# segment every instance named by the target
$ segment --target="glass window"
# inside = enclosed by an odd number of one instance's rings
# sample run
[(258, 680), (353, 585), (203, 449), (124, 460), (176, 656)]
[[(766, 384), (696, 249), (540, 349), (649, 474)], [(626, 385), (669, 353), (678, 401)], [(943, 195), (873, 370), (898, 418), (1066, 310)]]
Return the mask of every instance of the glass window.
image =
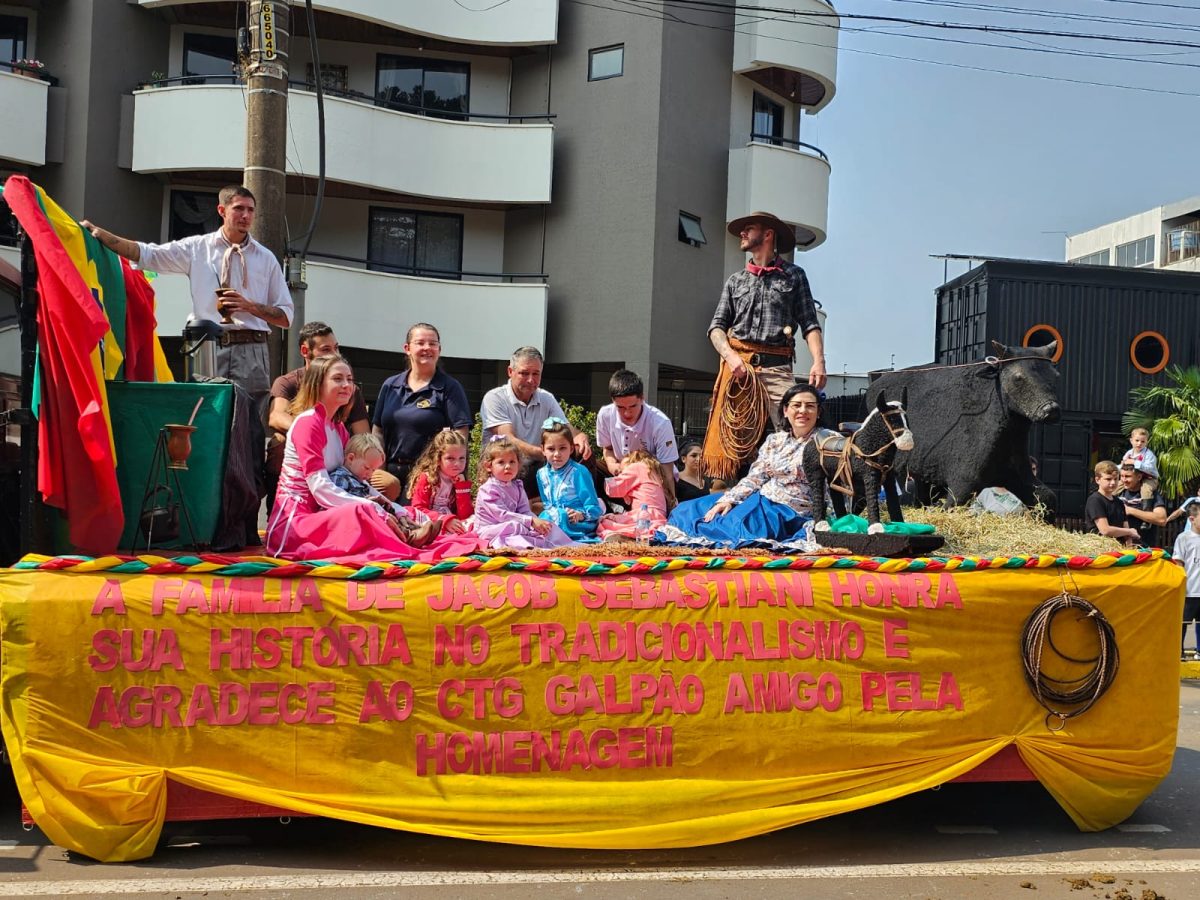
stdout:
[(15, 218), (12, 214), (11, 210), (7, 203), (0, 199), (0, 246), (15, 246), (17, 243), (17, 226)]
[(25, 17), (6, 15), (0, 15), (0, 60), (11, 62), (27, 57), (26, 49), (27, 41), (27, 27), (28, 21)]
[(783, 136), (784, 114), (783, 105), (774, 102), (756, 91), (753, 97), (753, 114), (751, 140), (766, 142), (779, 145)]
[(680, 211), (679, 215), (678, 240), (696, 247), (707, 243), (706, 237), (703, 231), (699, 217)]
[(168, 240), (172, 241), (193, 235), (210, 233), (219, 229), (222, 223), (217, 211), (218, 193), (183, 190), (171, 190), (168, 232)]
[(1117, 246), (1116, 251), (1116, 265), (1124, 267), (1139, 267), (1153, 264), (1155, 255), (1155, 239), (1153, 235), (1148, 237)]
[(1070, 260), (1072, 264), (1106, 266), (1110, 264), (1110, 249), (1105, 249), (1097, 252)]
[(184, 33), (183, 75), (196, 79), (185, 82), (191, 84), (205, 84), (205, 79), (211, 77), (218, 79), (216, 83), (228, 82), (234, 71), (237, 58), (235, 40), (232, 36)]
[(375, 271), (459, 280), (461, 275), (463, 217), (459, 215), (372, 207), (370, 211), (368, 246), (368, 269)]
[(588, 80), (593, 81), (623, 76), (623, 56), (624, 48), (623, 44), (589, 50), (589, 59)]
[(1165, 338), (1159, 333), (1152, 331), (1146, 331), (1135, 336), (1130, 346), (1130, 352), (1131, 362), (1138, 371), (1147, 374), (1154, 374), (1165, 368), (1169, 360), (1169, 346)]
[(377, 58), (375, 94), (377, 103), (397, 110), (453, 119), (465, 119), (469, 109), (469, 63), (379, 54)]

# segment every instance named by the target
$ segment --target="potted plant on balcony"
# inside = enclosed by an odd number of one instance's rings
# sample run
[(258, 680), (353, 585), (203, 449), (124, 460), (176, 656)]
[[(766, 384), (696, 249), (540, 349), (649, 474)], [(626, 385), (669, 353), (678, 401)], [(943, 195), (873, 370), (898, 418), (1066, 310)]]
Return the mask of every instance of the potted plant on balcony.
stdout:
[(12, 63), (12, 71), (16, 74), (34, 78), (41, 79), (45, 71), (45, 64), (39, 60), (31, 58), (18, 59)]

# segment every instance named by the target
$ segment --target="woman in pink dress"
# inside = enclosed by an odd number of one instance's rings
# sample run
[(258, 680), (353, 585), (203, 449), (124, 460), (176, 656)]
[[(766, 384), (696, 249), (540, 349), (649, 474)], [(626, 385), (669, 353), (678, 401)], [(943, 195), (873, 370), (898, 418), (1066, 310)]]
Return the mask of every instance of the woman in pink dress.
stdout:
[(342, 464), (348, 433), (343, 423), (353, 397), (354, 383), (351, 367), (340, 355), (311, 359), (302, 377), (300, 388), (290, 410), (295, 417), (287, 436), (276, 501), (268, 524), (265, 545), (271, 555), (300, 559), (332, 559), (352, 557), (364, 560), (415, 559), (430, 560), (473, 552), (480, 546), (477, 537), (464, 535), (441, 535), (419, 550), (404, 540), (405, 525), (411, 526), (411, 518), (405, 508), (394, 505), (373, 490), (370, 497), (358, 497), (335, 486), (328, 474)]

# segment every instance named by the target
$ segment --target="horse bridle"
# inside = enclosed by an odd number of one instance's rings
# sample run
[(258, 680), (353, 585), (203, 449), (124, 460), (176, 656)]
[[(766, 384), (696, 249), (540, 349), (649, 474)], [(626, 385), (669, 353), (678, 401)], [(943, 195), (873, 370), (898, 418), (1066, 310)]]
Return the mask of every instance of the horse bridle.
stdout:
[[(885, 411), (875, 410), (880, 416), (889, 433), (889, 439), (873, 452), (865, 453), (855, 442), (855, 438), (865, 430), (866, 424), (847, 438), (841, 449), (836, 451), (827, 450), (822, 446), (817, 446), (821, 456), (838, 458), (838, 464), (833, 474), (827, 481), (828, 487), (853, 497), (853, 474), (850, 460), (852, 454), (882, 474), (890, 470), (890, 466), (877, 462), (875, 458), (881, 455), (890, 447), (895, 446), (901, 435), (908, 430), (903, 406), (891, 406), (889, 401), (889, 408)], [(894, 427), (889, 417), (899, 414), (901, 422), (900, 429)]]

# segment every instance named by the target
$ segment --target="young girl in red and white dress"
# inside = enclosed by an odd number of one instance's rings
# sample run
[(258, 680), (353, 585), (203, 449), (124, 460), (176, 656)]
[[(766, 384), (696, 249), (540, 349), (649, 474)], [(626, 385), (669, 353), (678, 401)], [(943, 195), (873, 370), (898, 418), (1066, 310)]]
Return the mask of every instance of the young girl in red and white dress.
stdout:
[(435, 435), (414, 465), (408, 488), (410, 506), (441, 522), (442, 530), (451, 533), (462, 533), (468, 529), (467, 521), (474, 513), (471, 492), (471, 481), (464, 473), (467, 465), (468, 439), (458, 431), (444, 430)]
[(603, 540), (626, 539), (647, 542), (655, 531), (666, 523), (668, 510), (666, 479), (674, 476), (665, 472), (656, 458), (644, 450), (638, 449), (632, 451), (622, 459), (619, 473), (605, 480), (605, 492), (608, 496), (623, 499), (631, 506), (628, 512), (602, 515), (597, 527), (597, 534)]
[(551, 522), (533, 515), (522, 481), (517, 477), (521, 467), (519, 452), (515, 443), (506, 436), (495, 436), (482, 444), (478, 474), (482, 482), (476, 494), (473, 530), (484, 543), (494, 548), (539, 549), (565, 546), (573, 543), (572, 539)]

